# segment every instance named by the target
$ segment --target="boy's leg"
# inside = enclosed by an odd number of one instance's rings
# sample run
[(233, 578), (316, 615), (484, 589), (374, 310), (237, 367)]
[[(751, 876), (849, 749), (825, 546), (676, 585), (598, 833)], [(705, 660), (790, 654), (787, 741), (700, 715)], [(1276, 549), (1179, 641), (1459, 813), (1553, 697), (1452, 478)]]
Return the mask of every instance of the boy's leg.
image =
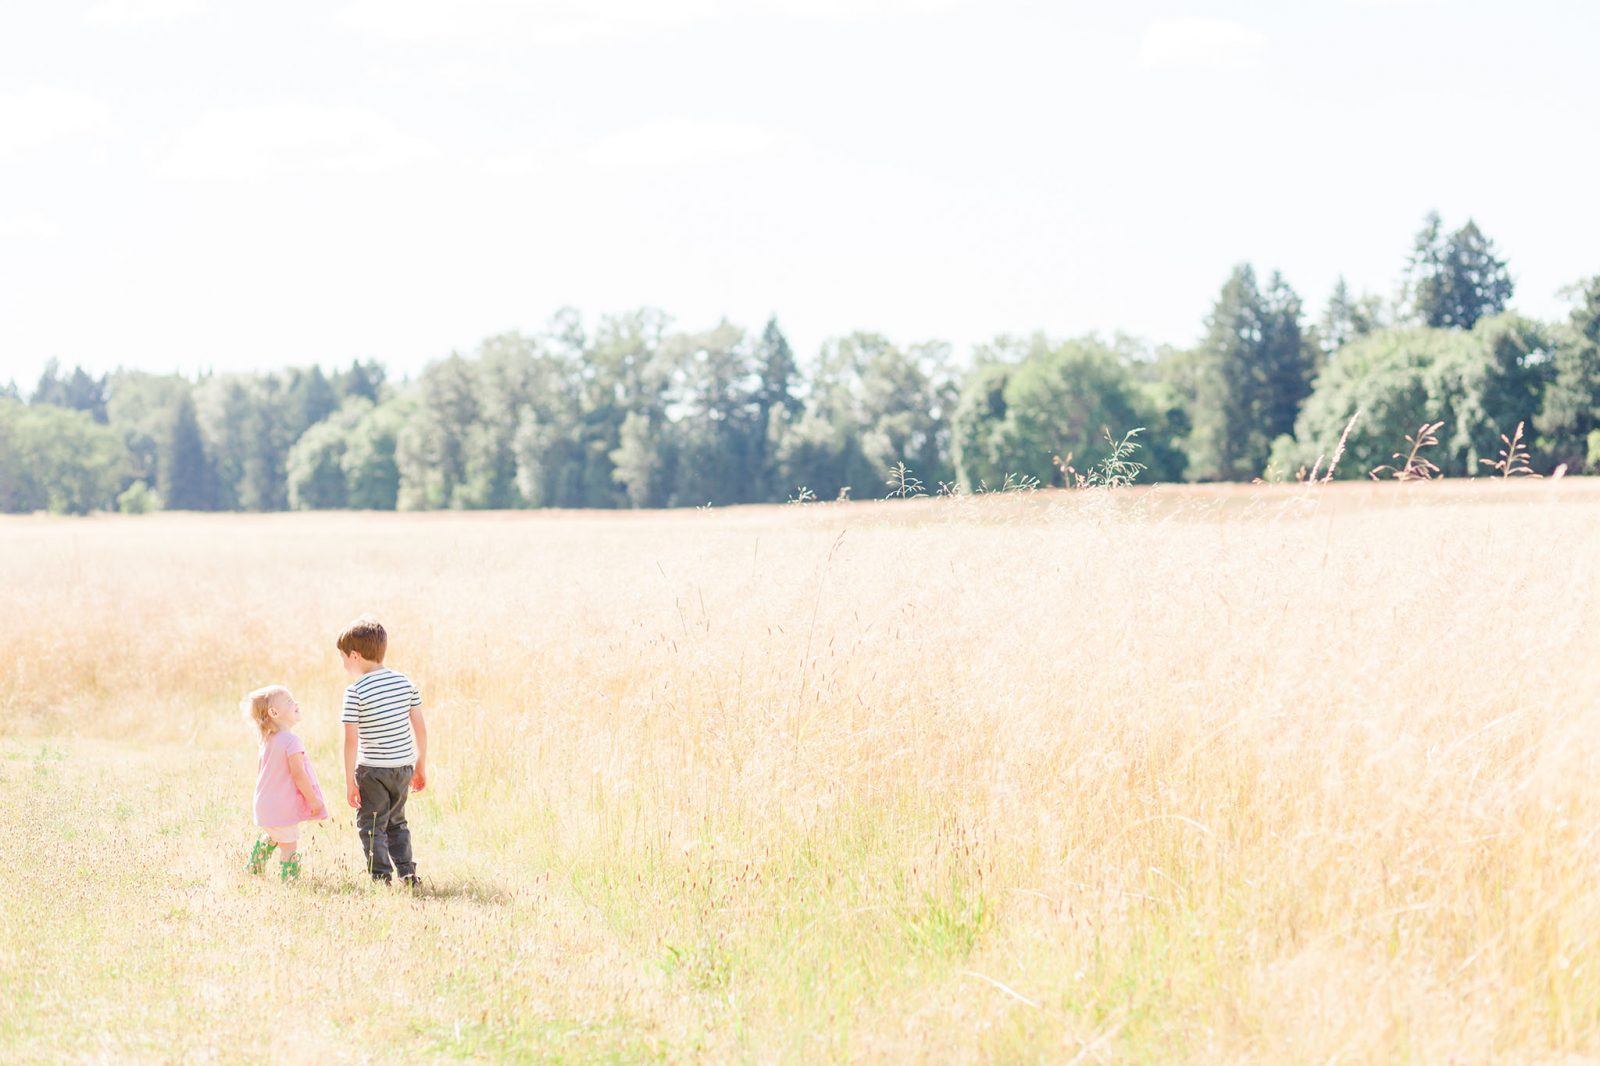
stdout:
[(409, 766), (386, 771), (393, 775), (390, 783), (393, 790), (393, 801), (387, 827), (387, 837), (389, 852), (397, 874), (403, 880), (412, 880), (415, 876), (415, 864), (413, 858), (409, 830), (406, 818), (406, 808), (413, 768)]
[(357, 766), (356, 779), (362, 805), (357, 809), (356, 820), (364, 857), (369, 873), (374, 879), (388, 881), (393, 876), (387, 833), (392, 795), (381, 775), (386, 772), (379, 768)]

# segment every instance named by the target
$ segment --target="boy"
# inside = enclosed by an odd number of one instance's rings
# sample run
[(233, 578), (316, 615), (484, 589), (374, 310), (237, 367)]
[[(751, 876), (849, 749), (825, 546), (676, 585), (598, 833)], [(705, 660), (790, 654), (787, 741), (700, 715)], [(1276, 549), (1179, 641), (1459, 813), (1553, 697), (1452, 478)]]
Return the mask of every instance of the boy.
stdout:
[(418, 689), (406, 676), (383, 666), (388, 636), (382, 625), (372, 619), (359, 619), (340, 633), (337, 643), (346, 671), (357, 679), (346, 688), (342, 710), (347, 801), (357, 812), (357, 825), (369, 872), (375, 881), (390, 882), (395, 873), (414, 889), (418, 884), (405, 812), (408, 791), (422, 791), (426, 784), (426, 732)]

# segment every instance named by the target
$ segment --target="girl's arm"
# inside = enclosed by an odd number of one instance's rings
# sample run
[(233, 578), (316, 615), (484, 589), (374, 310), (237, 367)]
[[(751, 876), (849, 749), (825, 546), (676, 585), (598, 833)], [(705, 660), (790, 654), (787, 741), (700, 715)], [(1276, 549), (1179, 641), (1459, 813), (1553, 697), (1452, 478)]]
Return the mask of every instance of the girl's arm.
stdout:
[(288, 756), (287, 763), (290, 775), (296, 787), (316, 814), (324, 814), (311, 776), (307, 769), (306, 761), (308, 757), (303, 751)]

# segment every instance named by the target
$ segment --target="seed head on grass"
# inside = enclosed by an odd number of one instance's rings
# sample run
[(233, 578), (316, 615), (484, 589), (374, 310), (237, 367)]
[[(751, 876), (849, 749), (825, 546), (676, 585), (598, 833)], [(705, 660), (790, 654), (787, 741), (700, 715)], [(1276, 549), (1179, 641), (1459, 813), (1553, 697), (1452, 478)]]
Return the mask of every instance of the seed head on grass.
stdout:
[(1543, 476), (1532, 471), (1530, 463), (1531, 456), (1526, 447), (1523, 439), (1524, 423), (1519, 421), (1512, 437), (1508, 438), (1504, 433), (1499, 436), (1503, 446), (1497, 459), (1480, 459), (1480, 464), (1487, 466), (1496, 471), (1499, 478), (1506, 479), (1521, 477), (1539, 478)]
[(1402, 481), (1430, 480), (1441, 475), (1440, 468), (1420, 452), (1424, 449), (1438, 445), (1437, 432), (1443, 425), (1443, 420), (1421, 425), (1414, 435), (1406, 435), (1405, 440), (1409, 447), (1405, 453), (1396, 452), (1390, 457), (1401, 461), (1399, 466), (1386, 465), (1375, 467), (1368, 475), (1376, 481), (1386, 470), (1393, 479)]

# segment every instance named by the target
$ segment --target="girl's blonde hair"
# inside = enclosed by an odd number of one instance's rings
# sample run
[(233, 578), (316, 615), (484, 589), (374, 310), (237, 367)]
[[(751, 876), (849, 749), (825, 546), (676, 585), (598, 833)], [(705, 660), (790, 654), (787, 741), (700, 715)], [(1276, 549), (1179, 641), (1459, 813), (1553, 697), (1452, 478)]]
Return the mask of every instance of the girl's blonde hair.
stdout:
[(245, 717), (252, 721), (256, 726), (263, 741), (278, 730), (269, 713), (273, 701), (289, 695), (288, 689), (282, 685), (270, 685), (251, 692), (241, 701), (240, 708)]

